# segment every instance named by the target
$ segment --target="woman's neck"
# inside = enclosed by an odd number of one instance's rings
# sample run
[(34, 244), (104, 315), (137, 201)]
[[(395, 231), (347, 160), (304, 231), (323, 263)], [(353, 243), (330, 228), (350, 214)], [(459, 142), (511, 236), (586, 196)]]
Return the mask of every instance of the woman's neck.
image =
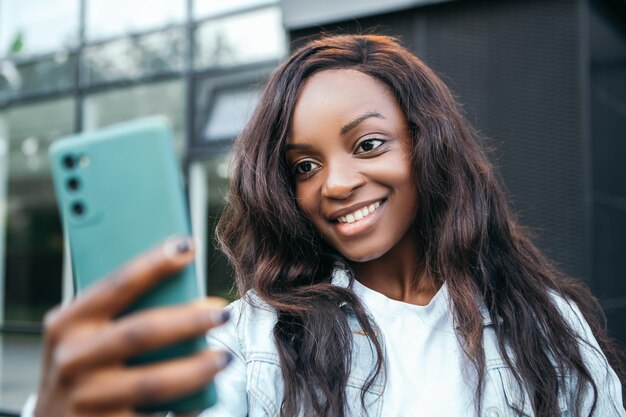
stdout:
[(427, 305), (442, 285), (436, 283), (424, 267), (424, 262), (419, 256), (419, 250), (416, 239), (412, 233), (407, 233), (392, 249), (379, 258), (365, 262), (351, 262), (350, 264), (358, 281), (369, 288), (382, 294), (392, 299), (418, 305)]

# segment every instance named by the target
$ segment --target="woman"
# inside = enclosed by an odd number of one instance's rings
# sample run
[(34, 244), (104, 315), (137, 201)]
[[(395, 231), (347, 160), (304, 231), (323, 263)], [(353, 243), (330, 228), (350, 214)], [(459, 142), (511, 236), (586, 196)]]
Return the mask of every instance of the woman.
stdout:
[[(538, 251), (512, 215), (494, 173), (448, 89), (427, 66), (387, 36), (331, 36), (314, 41), (294, 53), (272, 76), (252, 119), (236, 142), (229, 203), (217, 229), (221, 247), (235, 267), (238, 289), (243, 298), (229, 307), (231, 321), (210, 333), (211, 344), (231, 353), (188, 359), (186, 363), (165, 364), (150, 377), (145, 370), (129, 370), (120, 366), (121, 359), (136, 353), (122, 338), (109, 337), (107, 347), (94, 346), (86, 352), (72, 352), (70, 341), (95, 333), (99, 324), (113, 335), (123, 334), (119, 324), (83, 311), (92, 300), (80, 299), (48, 320), (45, 369), (37, 416), (50, 406), (74, 416), (83, 411), (116, 411), (110, 415), (131, 415), (132, 404), (179, 395), (209, 379), (232, 358), (232, 363), (216, 377), (218, 404), (203, 416), (401, 416), (515, 416), (626, 416), (618, 372), (622, 373), (618, 349), (605, 337), (599, 304), (582, 285), (561, 275)], [(154, 331), (140, 333), (142, 348), (168, 343), (223, 322), (223, 316), (201, 312), (212, 319), (192, 319), (199, 309), (186, 306), (165, 324), (155, 325), (157, 317), (167, 317), (164, 310), (126, 318), (126, 331), (151, 323)], [(132, 298), (174, 267), (155, 253), (140, 265), (150, 271), (117, 273), (117, 281), (133, 289)], [(176, 266), (188, 261), (190, 251), (184, 251)]]

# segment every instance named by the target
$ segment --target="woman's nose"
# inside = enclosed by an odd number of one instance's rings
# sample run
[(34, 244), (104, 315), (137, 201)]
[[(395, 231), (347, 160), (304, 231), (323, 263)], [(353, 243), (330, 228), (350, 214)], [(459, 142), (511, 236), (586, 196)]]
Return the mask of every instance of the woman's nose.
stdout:
[(322, 190), (322, 196), (327, 198), (336, 199), (345, 199), (351, 196), (354, 191), (364, 185), (366, 180), (362, 174), (357, 171), (354, 167), (347, 163), (343, 162), (340, 162), (333, 165), (335, 166), (328, 165), (326, 169), (326, 175)]

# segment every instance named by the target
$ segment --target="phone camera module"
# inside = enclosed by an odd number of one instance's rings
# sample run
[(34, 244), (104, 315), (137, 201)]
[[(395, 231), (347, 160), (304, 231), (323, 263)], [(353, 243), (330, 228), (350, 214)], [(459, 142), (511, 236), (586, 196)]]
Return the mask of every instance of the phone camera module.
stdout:
[(71, 210), (73, 214), (80, 217), (84, 215), (86, 210), (85, 205), (81, 202), (74, 202), (71, 207)]
[(79, 190), (80, 188), (80, 183), (79, 179), (75, 177), (70, 177), (72, 178), (69, 178), (66, 184), (69, 190), (74, 192)]
[(71, 155), (66, 155), (65, 157), (64, 155), (62, 162), (64, 167), (68, 169), (72, 169), (75, 167), (76, 163), (76, 162), (73, 156)]

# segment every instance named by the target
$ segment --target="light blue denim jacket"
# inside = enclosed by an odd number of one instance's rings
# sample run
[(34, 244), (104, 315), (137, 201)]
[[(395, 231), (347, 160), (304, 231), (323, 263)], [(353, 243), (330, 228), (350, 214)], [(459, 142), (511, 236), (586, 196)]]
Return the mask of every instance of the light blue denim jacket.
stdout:
[[(219, 402), (200, 417), (278, 417), (284, 392), (279, 359), (273, 336), (273, 328), (277, 318), (273, 309), (253, 295), (249, 294), (249, 301), (239, 300), (230, 305), (231, 321), (208, 334), (211, 348), (228, 350), (234, 354), (234, 361), (215, 378)], [(482, 400), (482, 417), (534, 416), (528, 395), (522, 395), (509, 368), (499, 353), (496, 336), (487, 310), (483, 306), (483, 333), (486, 364), (485, 382)], [(581, 337), (581, 348), (587, 364), (599, 388), (599, 398), (595, 416), (608, 417), (626, 417), (626, 412), (621, 404), (621, 383), (607, 362), (589, 328), (576, 307), (555, 296), (555, 300), (565, 318)], [(384, 411), (382, 378), (375, 382), (365, 396), (367, 413), (362, 410), (360, 396), (362, 387), (374, 365), (376, 357), (353, 312), (345, 305), (344, 310), (353, 333), (353, 361), (346, 391), (348, 416), (395, 417), (386, 415)], [(558, 398), (563, 417), (575, 416), (570, 409), (574, 384), (569, 382), (568, 389)], [(348, 274), (342, 269), (335, 269), (332, 283), (346, 287), (349, 282)], [(590, 409), (592, 393), (586, 393), (583, 410)], [(384, 348), (383, 335), (378, 331), (379, 340)], [(407, 395), (411, 395), (411, 386), (406, 386)]]
[[(219, 399), (216, 405), (202, 413), (200, 417), (278, 417), (284, 391), (278, 355), (273, 338), (273, 328), (277, 319), (274, 310), (252, 294), (248, 294), (251, 302), (240, 300), (230, 305), (231, 321), (210, 333), (208, 338), (211, 348), (229, 350), (234, 356), (232, 363), (216, 377), (215, 382)], [(488, 312), (483, 305), (483, 332), (486, 368), (481, 417), (530, 417), (534, 415), (527, 395), (522, 395), (510, 370), (499, 353), (496, 336)], [(581, 338), (580, 346), (587, 365), (598, 387), (599, 395), (595, 417), (626, 417), (626, 413), (621, 402), (621, 385), (615, 373), (608, 364), (589, 328), (576, 307), (558, 296), (554, 298), (564, 317)], [(382, 378), (375, 382), (365, 396), (367, 413), (362, 410), (360, 397), (361, 389), (374, 365), (376, 356), (353, 313), (346, 305), (344, 310), (353, 333), (353, 361), (346, 391), (348, 416), (395, 417), (385, 414)], [(559, 399), (561, 417), (574, 417), (571, 407), (574, 384), (571, 380)], [(346, 287), (349, 282), (348, 274), (341, 269), (335, 269), (332, 283)], [(34, 395), (29, 398), (22, 412), (22, 417), (33, 417), (36, 399)], [(592, 400), (591, 392), (586, 392), (582, 415), (587, 416)], [(384, 349), (384, 335), (378, 331), (379, 342)], [(411, 386), (406, 386), (406, 394), (411, 396)]]

